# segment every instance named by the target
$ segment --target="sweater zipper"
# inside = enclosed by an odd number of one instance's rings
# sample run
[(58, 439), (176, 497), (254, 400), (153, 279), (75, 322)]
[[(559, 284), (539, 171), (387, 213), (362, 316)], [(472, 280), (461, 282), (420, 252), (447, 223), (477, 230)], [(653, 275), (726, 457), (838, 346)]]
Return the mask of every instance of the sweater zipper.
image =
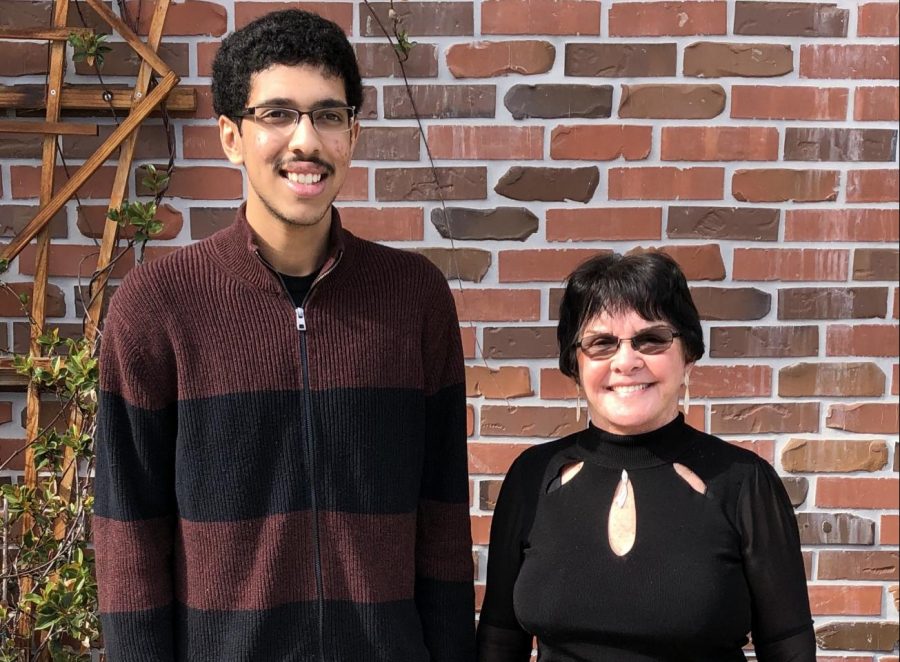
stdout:
[[(316, 470), (313, 439), (314, 431), (309, 376), (309, 366), (306, 331), (308, 330), (305, 312), (305, 308), (316, 285), (332, 271), (340, 261), (342, 254), (339, 252), (328, 269), (320, 273), (311, 285), (300, 306), (294, 307), (296, 329), (300, 338), (301, 366), (303, 379), (306, 441), (305, 448), (310, 478), (310, 504), (312, 513), (314, 552), (314, 567), (316, 590), (319, 662), (327, 662), (324, 639), (324, 623), (325, 617), (321, 543), (316, 485)], [(255, 254), (277, 277), (293, 308), (294, 304), (289, 291), (280, 273), (269, 264), (257, 249)]]

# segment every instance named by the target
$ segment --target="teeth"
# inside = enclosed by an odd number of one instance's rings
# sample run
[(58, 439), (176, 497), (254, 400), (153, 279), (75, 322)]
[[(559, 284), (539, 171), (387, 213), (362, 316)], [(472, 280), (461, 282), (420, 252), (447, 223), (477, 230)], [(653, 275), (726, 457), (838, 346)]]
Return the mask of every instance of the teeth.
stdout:
[(617, 393), (631, 393), (640, 391), (648, 388), (648, 384), (639, 384), (641, 385), (621, 386), (616, 386), (610, 388)]
[(322, 178), (322, 174), (316, 174), (288, 172), (287, 175), (287, 179), (293, 183), (305, 184), (307, 185), (319, 182)]

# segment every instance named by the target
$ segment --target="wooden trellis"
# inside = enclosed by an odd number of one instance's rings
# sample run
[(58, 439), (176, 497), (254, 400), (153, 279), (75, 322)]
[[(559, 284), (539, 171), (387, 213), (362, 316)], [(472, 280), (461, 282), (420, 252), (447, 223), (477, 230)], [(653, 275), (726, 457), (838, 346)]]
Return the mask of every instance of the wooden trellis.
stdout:
[[(50, 42), (47, 87), (42, 90), (36, 86), (0, 87), (0, 108), (47, 108), (42, 122), (26, 120), (0, 120), (0, 133), (38, 133), (43, 135), (39, 206), (37, 213), (0, 253), (0, 260), (11, 263), (31, 241), (36, 241), (35, 274), (31, 305), (30, 351), (37, 363), (41, 363), (42, 349), (37, 340), (44, 330), (50, 242), (49, 221), (118, 147), (118, 161), (109, 201), (109, 209), (118, 209), (124, 201), (140, 126), (145, 118), (165, 100), (170, 110), (194, 110), (194, 90), (180, 90), (173, 94), (179, 79), (157, 53), (170, 0), (156, 0), (146, 44), (100, 0), (83, 0), (142, 58), (134, 89), (108, 91), (99, 86), (67, 86), (63, 84), (67, 41), (70, 34), (90, 35), (93, 29), (66, 27), (70, 0), (54, 0), (51, 26), (22, 29), (0, 29), (0, 40), (46, 40)], [(64, 135), (98, 135), (98, 125), (60, 122), (62, 109), (99, 110), (111, 107), (129, 110), (128, 115), (101, 145), (54, 194), (54, 174), (57, 156), (57, 137)], [(95, 341), (111, 263), (118, 240), (118, 223), (106, 220), (97, 262), (97, 277), (92, 280), (86, 311), (85, 336), (89, 342)], [(30, 442), (38, 436), (41, 404), (39, 389), (29, 382), (26, 403), (26, 440)], [(67, 447), (59, 495), (67, 501), (71, 499), (75, 475), (73, 451)], [(24, 483), (30, 487), (38, 484), (33, 453), (30, 444), (25, 453)], [(7, 360), (0, 364), (1, 382), (7, 385), (17, 382), (11, 362)], [(77, 413), (71, 413), (69, 423), (80, 430), (83, 422)], [(30, 581), (25, 577), (21, 587), (23, 593), (31, 590)], [(23, 532), (33, 526), (29, 518), (23, 518)], [(154, 71), (160, 78), (150, 90), (151, 77)], [(62, 537), (62, 522), (57, 525), (57, 536)]]

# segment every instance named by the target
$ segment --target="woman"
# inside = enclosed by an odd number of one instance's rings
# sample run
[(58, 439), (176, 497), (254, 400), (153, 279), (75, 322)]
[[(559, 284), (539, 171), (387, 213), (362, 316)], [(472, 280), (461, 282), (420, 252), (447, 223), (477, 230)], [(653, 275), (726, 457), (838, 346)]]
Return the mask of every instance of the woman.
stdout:
[(514, 463), (502, 487), (492, 524), (486, 592), (478, 630), (479, 662), (529, 662), (533, 636), (537, 638), (540, 662), (608, 661), (618, 662), (674, 660), (727, 662), (746, 659), (742, 650), (750, 633), (759, 662), (815, 662), (815, 644), (796, 520), (782, 483), (770, 465), (752, 453), (688, 427), (678, 409), (679, 394), (704, 347), (699, 317), (681, 270), (672, 259), (658, 252), (629, 256), (612, 255), (589, 260), (570, 275), (561, 305), (558, 332), (561, 371), (576, 380), (588, 404), (589, 426), (582, 432), (528, 449)]

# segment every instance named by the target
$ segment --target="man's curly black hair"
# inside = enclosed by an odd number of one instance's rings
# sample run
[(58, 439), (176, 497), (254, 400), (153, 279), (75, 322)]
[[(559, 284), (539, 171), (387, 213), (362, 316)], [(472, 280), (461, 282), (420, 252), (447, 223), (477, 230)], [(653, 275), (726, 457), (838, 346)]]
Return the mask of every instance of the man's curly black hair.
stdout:
[(236, 119), (245, 108), (249, 97), (251, 75), (275, 65), (309, 65), (321, 67), (324, 71), (343, 80), (348, 104), (358, 112), (362, 104), (362, 83), (356, 58), (352, 47), (340, 27), (334, 23), (315, 14), (297, 9), (292, 9), (269, 13), (255, 20), (224, 39), (213, 61), (212, 88), (214, 109), (217, 114)]

